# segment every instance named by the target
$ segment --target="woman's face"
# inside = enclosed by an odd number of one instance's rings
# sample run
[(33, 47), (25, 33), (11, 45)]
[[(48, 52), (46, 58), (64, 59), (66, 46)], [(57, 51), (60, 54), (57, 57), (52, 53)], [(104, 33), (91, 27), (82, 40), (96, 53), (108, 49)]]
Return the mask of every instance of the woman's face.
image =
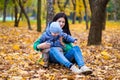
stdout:
[(59, 22), (61, 28), (63, 28), (65, 25), (65, 19), (62, 17), (58, 19), (57, 22)]

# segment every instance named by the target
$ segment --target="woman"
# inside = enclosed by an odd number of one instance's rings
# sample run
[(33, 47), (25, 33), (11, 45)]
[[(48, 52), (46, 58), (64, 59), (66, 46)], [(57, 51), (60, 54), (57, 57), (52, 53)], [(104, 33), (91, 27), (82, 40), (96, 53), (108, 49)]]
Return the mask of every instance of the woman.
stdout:
[[(38, 51), (39, 50), (46, 49), (46, 48), (50, 48), (50, 49), (49, 54), (49, 62), (58, 63), (59, 63), (70, 69), (72, 72), (80, 74), (82, 73), (88, 75), (86, 74), (91, 74), (92, 72), (92, 70), (85, 65), (83, 58), (82, 53), (79, 47), (80, 46), (73, 46), (71, 45), (73, 44), (69, 43), (63, 39), (64, 44), (65, 42), (65, 47), (62, 51), (60, 50), (56, 47), (51, 47), (51, 49), (49, 44), (45, 42), (40, 44), (39, 43), (40, 37), (34, 44), (34, 49)], [(61, 29), (62, 27), (63, 32), (69, 34), (67, 35), (71, 35), (69, 28), (69, 26), (67, 16), (63, 13), (59, 13), (55, 15), (52, 21), (53, 22), (59, 22)], [(75, 60), (76, 64), (77, 62), (78, 67), (75, 66), (73, 62), (72, 64), (73, 60)], [(48, 24), (47, 28), (48, 28), (50, 24)]]

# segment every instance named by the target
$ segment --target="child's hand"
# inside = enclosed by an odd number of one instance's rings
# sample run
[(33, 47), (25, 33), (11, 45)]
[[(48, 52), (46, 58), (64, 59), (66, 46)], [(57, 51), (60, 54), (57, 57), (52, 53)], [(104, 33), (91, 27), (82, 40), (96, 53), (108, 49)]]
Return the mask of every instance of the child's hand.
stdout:
[(74, 45), (77, 45), (78, 41), (77, 43), (77, 38), (74, 42)]
[(75, 39), (74, 44), (77, 44), (77, 40), (76, 41)]

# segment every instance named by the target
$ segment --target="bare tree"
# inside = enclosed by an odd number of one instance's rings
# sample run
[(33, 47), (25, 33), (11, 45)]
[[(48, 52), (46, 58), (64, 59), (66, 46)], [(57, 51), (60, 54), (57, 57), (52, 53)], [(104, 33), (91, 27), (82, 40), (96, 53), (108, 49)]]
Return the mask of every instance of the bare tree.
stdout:
[(37, 31), (40, 32), (41, 32), (41, 0), (38, 0), (37, 11)]
[(22, 11), (21, 10), (20, 14), (18, 18), (18, 7), (16, 1), (17, 0), (13, 0), (14, 7), (14, 11), (15, 15), (14, 13), (15, 18), (14, 27), (18, 27), (20, 19), (22, 15)]
[(106, 21), (106, 6), (109, 1), (110, 0), (89, 0), (91, 11), (92, 14), (91, 21), (90, 29), (88, 39), (88, 45), (100, 45), (101, 44), (102, 36), (102, 29), (105, 25)]
[(75, 24), (76, 18), (76, 0), (72, 0), (73, 8), (73, 17), (72, 24)]
[(86, 24), (86, 31), (88, 28), (88, 15), (87, 8), (88, 8), (86, 4), (86, 2), (87, 1), (83, 0), (83, 2), (85, 10), (85, 14), (86, 20), (85, 18)]
[(6, 20), (6, 14), (7, 4), (8, 0), (4, 0), (4, 5), (3, 16), (3, 22), (7, 21)]
[(28, 25), (28, 29), (31, 30), (32, 30), (30, 23), (29, 16), (28, 18), (27, 12), (26, 14), (23, 4), (27, 1), (25, 0), (19, 0), (18, 2), (22, 12), (27, 20)]

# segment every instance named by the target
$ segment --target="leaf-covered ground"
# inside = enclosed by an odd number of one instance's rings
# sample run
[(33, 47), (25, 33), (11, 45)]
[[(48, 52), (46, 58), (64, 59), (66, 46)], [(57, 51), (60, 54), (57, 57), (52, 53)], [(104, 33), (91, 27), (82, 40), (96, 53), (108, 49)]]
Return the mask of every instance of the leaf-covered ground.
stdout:
[(38, 58), (39, 60), (40, 55), (41, 54), (39, 54), (33, 50), (33, 42), (38, 38), (41, 33), (36, 32), (36, 30), (34, 29), (30, 31), (25, 27), (24, 26), (17, 28), (15, 28), (9, 23), (6, 24), (0, 23), (0, 80), (120, 80), (120, 26), (117, 24), (107, 24), (106, 30), (104, 32), (103, 30), (102, 41), (102, 45), (98, 46), (87, 46), (87, 44), (88, 30), (85, 30), (85, 25), (83, 24), (79, 24), (71, 25), (71, 29), (70, 27), (73, 36), (77, 38), (78, 38), (78, 45), (81, 47), (86, 65), (92, 68), (93, 70), (93, 74), (88, 76), (82, 75), (78, 75), (71, 73), (71, 71), (63, 66), (61, 66), (57, 64), (52, 64), (46, 69), (37, 63)]

